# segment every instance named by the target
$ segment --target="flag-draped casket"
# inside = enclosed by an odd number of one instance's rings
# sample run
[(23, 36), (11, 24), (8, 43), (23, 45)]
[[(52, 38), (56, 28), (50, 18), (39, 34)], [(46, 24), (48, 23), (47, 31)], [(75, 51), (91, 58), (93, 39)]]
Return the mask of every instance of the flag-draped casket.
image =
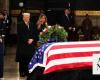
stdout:
[(100, 41), (83, 41), (81, 42), (64, 42), (52, 43), (48, 43), (44, 44), (40, 47), (37, 49), (35, 54), (32, 58), (29, 64), (29, 70), (30, 74), (37, 66), (39, 66), (46, 68), (44, 70), (44, 74), (45, 74), (56, 71), (67, 69), (75, 69), (79, 68), (92, 67), (93, 54), (98, 53), (100, 52)]

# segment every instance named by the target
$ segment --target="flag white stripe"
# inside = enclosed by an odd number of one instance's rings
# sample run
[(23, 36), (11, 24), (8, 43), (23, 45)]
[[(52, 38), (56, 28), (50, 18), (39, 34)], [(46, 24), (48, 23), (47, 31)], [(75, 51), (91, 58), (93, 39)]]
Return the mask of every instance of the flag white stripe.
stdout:
[(56, 45), (72, 45), (76, 44), (74, 45), (79, 44), (94, 44), (94, 45), (98, 43), (99, 45), (100, 43), (100, 41), (78, 41), (80, 42), (76, 41), (78, 42), (58, 42), (53, 44)]
[(66, 48), (58, 49), (50, 50), (48, 53), (48, 57), (52, 55), (64, 53), (73, 53), (74, 54), (76, 52), (87, 52), (100, 51), (100, 47), (79, 47), (81, 48), (77, 47), (79, 48)]
[(46, 65), (45, 70), (46, 70), (51, 67), (55, 65), (68, 64), (72, 63), (85, 62), (92, 62), (92, 57), (78, 57), (74, 58), (68, 58), (58, 59), (52, 60)]

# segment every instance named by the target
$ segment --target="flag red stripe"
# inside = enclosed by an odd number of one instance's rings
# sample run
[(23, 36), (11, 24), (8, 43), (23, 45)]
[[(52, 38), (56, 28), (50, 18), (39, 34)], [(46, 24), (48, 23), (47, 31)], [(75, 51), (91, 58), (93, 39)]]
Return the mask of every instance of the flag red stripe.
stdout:
[(91, 67), (92, 66), (92, 62), (82, 62), (80, 63), (75, 63), (67, 64), (55, 65), (45, 70), (44, 69), (44, 74), (46, 74), (54, 71), (67, 69), (73, 69), (82, 68)]
[(47, 60), (46, 64), (48, 64), (49, 61), (57, 59), (70, 58), (72, 58), (75, 57), (73, 58), (78, 57), (84, 57), (89, 56), (87, 57), (92, 56), (93, 52), (77, 52), (75, 53), (64, 53), (52, 55), (51, 56), (47, 58)]

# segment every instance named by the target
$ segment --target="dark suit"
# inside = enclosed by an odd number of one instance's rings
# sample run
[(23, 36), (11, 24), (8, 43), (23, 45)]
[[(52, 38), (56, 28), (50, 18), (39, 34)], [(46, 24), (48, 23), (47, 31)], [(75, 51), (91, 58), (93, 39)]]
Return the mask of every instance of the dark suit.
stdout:
[(6, 15), (8, 16), (4, 19), (3, 23), (5, 24), (5, 28), (10, 28), (12, 21), (11, 16), (10, 15)]
[(61, 23), (64, 28), (66, 31), (67, 33), (68, 31), (68, 41), (74, 41), (78, 40), (78, 36), (76, 27), (74, 25), (74, 19), (72, 15), (73, 14), (68, 14), (70, 15), (63, 15), (61, 20), (63, 20), (61, 22), (63, 23)]
[(63, 15), (61, 21), (63, 23), (61, 23), (65, 30), (68, 31), (68, 29), (71, 25), (72, 27), (72, 16), (70, 15), (65, 16), (67, 15)]
[(10, 41), (10, 37), (11, 39), (10, 34), (11, 27), (12, 21), (12, 20), (10, 15), (6, 15), (8, 16), (4, 19), (3, 24), (3, 28), (5, 31), (5, 44), (8, 44)]
[[(31, 21), (29, 24), (29, 29), (28, 27), (24, 22), (23, 20), (22, 22), (18, 23), (18, 30), (17, 28), (18, 34), (18, 40), (17, 53), (16, 58), (18, 62), (19, 60), (20, 66), (20, 73), (24, 73), (27, 74), (28, 72), (28, 66), (27, 66), (31, 58), (34, 53), (35, 48), (35, 44), (38, 39), (37, 31), (36, 28), (35, 28), (33, 23)], [(33, 43), (32, 44), (28, 44), (28, 39), (34, 39)]]

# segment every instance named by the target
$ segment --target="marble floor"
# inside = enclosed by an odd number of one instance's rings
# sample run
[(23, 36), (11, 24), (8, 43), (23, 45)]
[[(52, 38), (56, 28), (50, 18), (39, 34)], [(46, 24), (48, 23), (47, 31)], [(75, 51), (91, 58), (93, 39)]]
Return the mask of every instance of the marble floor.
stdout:
[(15, 45), (13, 46), (7, 47), (6, 49), (6, 53), (4, 59), (4, 79), (2, 80), (25, 80), (25, 78), (20, 78), (19, 75), (19, 70), (18, 72), (19, 66), (18, 67), (19, 64), (15, 61), (16, 51), (16, 46)]

